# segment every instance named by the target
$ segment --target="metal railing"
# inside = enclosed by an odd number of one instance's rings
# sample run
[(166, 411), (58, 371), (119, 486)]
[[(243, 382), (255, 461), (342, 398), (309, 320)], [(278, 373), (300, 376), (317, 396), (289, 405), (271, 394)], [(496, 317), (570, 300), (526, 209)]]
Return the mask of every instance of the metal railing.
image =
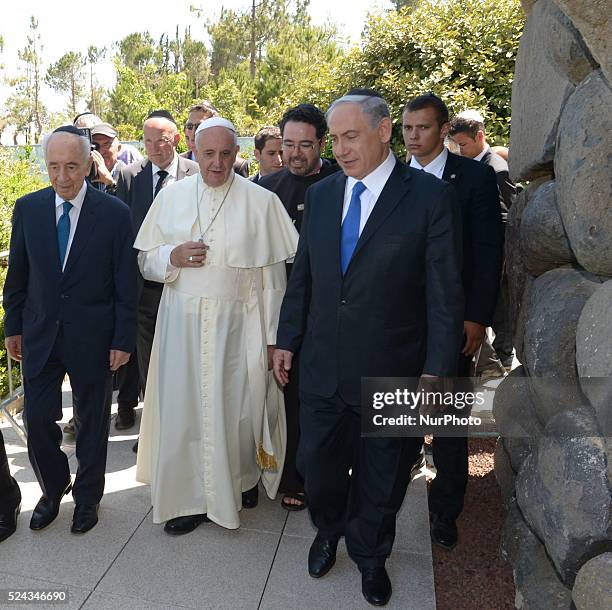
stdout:
[[(5, 355), (7, 363), (7, 371), (9, 392), (7, 396), (2, 397), (0, 404), (0, 411), (9, 422), (23, 443), (27, 445), (27, 435), (25, 430), (16, 419), (11, 409), (17, 401), (22, 401), (24, 392), (23, 389), (23, 377), (20, 368), (20, 385), (16, 387), (13, 381), (13, 362), (6, 349)], [(0, 252), (0, 267), (4, 267), (8, 266), (8, 261), (9, 251)], [(2, 296), (0, 293), (0, 306), (2, 303)]]

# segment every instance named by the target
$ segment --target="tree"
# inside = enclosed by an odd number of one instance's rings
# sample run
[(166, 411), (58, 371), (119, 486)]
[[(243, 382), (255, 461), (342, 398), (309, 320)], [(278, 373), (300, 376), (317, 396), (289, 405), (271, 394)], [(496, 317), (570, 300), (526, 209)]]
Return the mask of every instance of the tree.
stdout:
[(70, 110), (73, 116), (77, 114), (77, 106), (84, 94), (84, 81), (82, 71), (85, 64), (85, 59), (81, 53), (70, 51), (65, 54), (55, 63), (50, 66), (47, 71), (46, 80), (47, 84), (60, 93), (67, 93), (69, 97)]
[[(524, 24), (524, 15), (519, 0), (421, 0), (416, 8), (390, 12), (383, 16), (371, 17), (365, 29), (362, 48), (352, 51), (338, 71), (340, 90), (355, 86), (372, 87), (380, 91), (389, 102), (394, 117), (399, 118), (406, 100), (430, 90), (443, 98), (453, 114), (468, 108), (478, 108), (485, 117), (491, 141), (502, 143), (508, 139), (511, 108), (511, 91), (517, 50)], [(396, 149), (401, 154), (403, 147), (398, 129), (395, 139)]]
[(96, 85), (94, 71), (97, 64), (104, 56), (106, 52), (106, 48), (102, 47), (102, 48), (89, 45), (87, 52), (87, 62), (89, 66), (89, 94), (88, 107), (91, 112), (96, 115), (101, 114), (104, 103), (104, 90)]

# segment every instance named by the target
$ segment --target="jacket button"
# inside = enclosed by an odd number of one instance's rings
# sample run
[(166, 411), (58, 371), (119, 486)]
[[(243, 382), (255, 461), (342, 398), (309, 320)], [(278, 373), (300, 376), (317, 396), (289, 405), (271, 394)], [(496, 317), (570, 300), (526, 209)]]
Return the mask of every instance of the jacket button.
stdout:
[(347, 301), (344, 299), (342, 299), (340, 303), (342, 305), (346, 305)]

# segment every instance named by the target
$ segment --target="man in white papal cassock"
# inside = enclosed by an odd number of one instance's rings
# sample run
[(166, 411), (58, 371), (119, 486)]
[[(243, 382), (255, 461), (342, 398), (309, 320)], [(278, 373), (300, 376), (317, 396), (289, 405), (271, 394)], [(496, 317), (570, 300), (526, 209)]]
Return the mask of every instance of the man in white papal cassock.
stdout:
[(283, 396), (268, 370), (286, 283), (285, 262), (295, 254), (298, 235), (280, 200), (272, 193), (235, 174), (232, 167), (239, 149), (234, 124), (217, 116), (201, 123), (196, 134), (197, 160), (201, 173), (178, 181), (161, 190), (144, 221), (135, 241), (141, 271), (145, 279), (164, 283), (147, 380), (137, 464), (137, 480), (151, 484), (154, 523), (166, 522), (164, 529), (168, 534), (186, 534), (208, 519), (226, 528), (239, 528), (239, 510), (257, 505), (257, 487), (260, 477), (269, 497), (275, 496), (283, 466), (286, 434)]

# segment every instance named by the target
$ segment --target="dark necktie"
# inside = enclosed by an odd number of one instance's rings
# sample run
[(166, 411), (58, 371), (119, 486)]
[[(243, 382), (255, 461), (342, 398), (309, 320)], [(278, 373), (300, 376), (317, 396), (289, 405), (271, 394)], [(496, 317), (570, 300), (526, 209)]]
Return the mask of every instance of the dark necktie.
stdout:
[(164, 181), (168, 175), (168, 172), (164, 170), (160, 170), (157, 172), (158, 178), (158, 180), (155, 187), (153, 199), (154, 197), (154, 200), (163, 186)]
[(360, 198), (366, 187), (362, 182), (356, 182), (353, 188), (348, 210), (341, 228), (341, 264), (342, 274), (345, 274), (359, 238), (359, 232), (361, 216), (361, 205)]
[(63, 202), (63, 212), (57, 224), (57, 235), (60, 259), (60, 263), (63, 269), (70, 233), (70, 220), (69, 213), (73, 206), (70, 202)]

